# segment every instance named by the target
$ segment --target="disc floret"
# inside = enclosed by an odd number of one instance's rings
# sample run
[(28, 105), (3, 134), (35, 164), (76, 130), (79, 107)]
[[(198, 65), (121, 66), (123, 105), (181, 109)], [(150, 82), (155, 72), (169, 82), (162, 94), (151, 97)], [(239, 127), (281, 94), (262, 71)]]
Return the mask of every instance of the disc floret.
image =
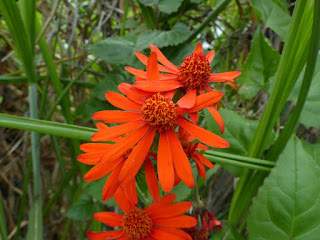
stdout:
[(186, 57), (182, 63), (179, 68), (178, 79), (180, 81), (185, 84), (186, 88), (200, 89), (204, 87), (207, 83), (209, 79), (210, 75), (210, 65), (208, 60), (203, 52), (199, 52), (201, 53), (192, 53), (190, 56)]
[(136, 207), (135, 207), (125, 213), (122, 219), (122, 228), (127, 237), (137, 240), (142, 240), (146, 238), (150, 233), (152, 228), (152, 221), (147, 212), (140, 208)]
[(143, 119), (145, 122), (160, 132), (163, 132), (175, 126), (176, 124), (177, 113), (175, 104), (168, 98), (164, 97), (161, 93), (157, 93), (152, 96), (146, 100), (142, 107)]

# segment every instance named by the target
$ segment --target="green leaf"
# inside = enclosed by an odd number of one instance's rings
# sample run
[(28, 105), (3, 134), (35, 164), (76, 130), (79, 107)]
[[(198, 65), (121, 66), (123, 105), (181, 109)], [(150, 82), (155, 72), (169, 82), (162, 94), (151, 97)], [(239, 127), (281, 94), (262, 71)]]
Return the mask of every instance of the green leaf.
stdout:
[(253, 39), (252, 44), (251, 50), (248, 58), (242, 70), (242, 74), (240, 76), (237, 81), (241, 87), (239, 88), (239, 92), (242, 97), (246, 99), (251, 99), (262, 89), (266, 90), (270, 89), (270, 78), (275, 75), (277, 69), (279, 64), (280, 56), (270, 45), (267, 39), (263, 35), (259, 27), (258, 28)]
[(151, 6), (158, 3), (158, 0), (139, 0), (140, 3), (146, 6)]
[[(208, 130), (222, 137), (230, 143), (230, 147), (226, 149), (214, 149), (215, 151), (219, 151), (227, 153), (231, 153), (244, 156), (247, 156), (249, 148), (258, 125), (258, 120), (251, 120), (243, 118), (242, 116), (233, 111), (220, 108), (219, 112), (224, 120), (225, 130), (223, 134), (221, 134), (218, 125), (209, 113), (206, 116), (206, 126)], [(243, 168), (222, 164), (225, 170), (231, 173), (235, 176), (239, 176)], [(268, 139), (268, 146), (270, 146), (274, 140), (274, 135), (272, 134)]]
[(110, 64), (130, 64), (133, 58), (135, 58), (134, 54), (134, 50), (137, 36), (133, 35), (126, 35), (122, 37), (111, 37), (103, 40), (93, 45), (91, 45), (87, 48), (98, 57)]
[(111, 37), (101, 41), (93, 45), (89, 46), (89, 50), (97, 56), (108, 63), (113, 64), (133, 65), (138, 61), (135, 55), (135, 51), (141, 51), (148, 48), (150, 44), (153, 44), (160, 48), (170, 46), (175, 46), (181, 43), (187, 39), (190, 34), (190, 30), (185, 24), (181, 23), (177, 23), (172, 30), (168, 31), (158, 30), (148, 30), (137, 36), (135, 35), (126, 35), (122, 37)]
[(285, 41), (288, 33), (288, 27), (290, 23), (291, 18), (287, 10), (284, 9), (284, 5), (278, 0), (270, 0), (266, 1), (256, 0), (250, 0), (251, 3), (254, 8), (260, 13), (265, 24), (279, 34), (283, 41)]
[(223, 226), (222, 230), (215, 234), (209, 239), (211, 240), (244, 240), (244, 239), (231, 224), (227, 224), (227, 226)]
[(98, 100), (106, 101), (105, 94), (108, 91), (114, 91), (118, 92), (118, 86), (120, 83), (125, 82), (124, 76), (118, 73), (108, 73), (106, 77), (105, 78), (101, 80), (101, 82), (97, 84), (95, 88), (92, 90), (91, 95), (96, 98), (100, 99)]
[(177, 197), (175, 201), (177, 202), (189, 200), (189, 198), (192, 193), (193, 189), (191, 189), (188, 187), (182, 181), (169, 192), (172, 193), (176, 194)]
[(183, 1), (184, 0), (159, 0), (158, 6), (161, 12), (163, 12), (169, 14), (173, 12), (176, 12), (180, 6)]
[(273, 170), (260, 189), (258, 195), (251, 208), (250, 214), (248, 218), (248, 225), (249, 239), (270, 239), (270, 235), (275, 240), (303, 240), (318, 239), (320, 235), (320, 200), (319, 196), (320, 190), (320, 184), (319, 180), (320, 172), (320, 156), (319, 145), (313, 147), (295, 137), (289, 141), (276, 166)]
[[(320, 78), (320, 59), (319, 56), (316, 64), (312, 82), (311, 85), (304, 107), (301, 113), (300, 120), (298, 120), (308, 128), (311, 127), (315, 127), (319, 129), (320, 129), (320, 123), (318, 120), (318, 116), (320, 116), (320, 94), (319, 96), (320, 88), (320, 82), (318, 81)], [(298, 78), (297, 83), (293, 89), (291, 94), (290, 99), (296, 101), (299, 95), (300, 88), (304, 74), (304, 70), (300, 75), (299, 80)]]
[[(217, 124), (210, 114), (206, 114), (206, 126), (208, 130), (222, 137), (230, 143), (230, 147), (226, 149), (214, 149), (215, 151), (219, 151), (231, 153), (240, 155), (245, 156), (248, 154), (248, 150), (252, 142), (253, 136), (256, 129), (259, 121), (255, 120), (246, 119), (237, 113), (233, 111), (221, 108), (219, 112), (224, 120), (225, 128), (225, 133), (221, 134)], [(273, 133), (267, 140), (267, 147), (271, 145), (275, 137)]]
[(160, 48), (170, 46), (175, 46), (183, 42), (187, 39), (190, 34), (190, 30), (189, 29), (185, 24), (181, 23), (177, 23), (173, 28), (172, 30), (168, 31), (159, 30), (151, 31), (147, 31), (139, 35), (137, 40), (136, 51), (140, 51), (150, 47), (148, 46), (151, 44), (155, 45)]
[(111, 105), (105, 100), (103, 101), (96, 98), (92, 98), (87, 101), (86, 101), (77, 108), (75, 113), (74, 116), (75, 118), (79, 118), (84, 122), (88, 122), (93, 119), (91, 117), (95, 112), (104, 110), (109, 109), (110, 109)]
[(95, 203), (89, 195), (83, 194), (85, 195), (81, 195), (81, 196), (78, 200), (74, 202), (68, 211), (66, 216), (73, 219), (82, 221), (88, 219), (92, 218), (93, 214), (99, 211), (99, 208), (97, 203)]
[(198, 4), (204, 2), (206, 0), (190, 0), (190, 2)]

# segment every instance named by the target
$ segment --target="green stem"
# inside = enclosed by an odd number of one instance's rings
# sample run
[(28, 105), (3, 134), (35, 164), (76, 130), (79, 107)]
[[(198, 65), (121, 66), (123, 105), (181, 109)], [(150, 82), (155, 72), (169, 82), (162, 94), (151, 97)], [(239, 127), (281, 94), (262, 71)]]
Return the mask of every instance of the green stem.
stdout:
[[(0, 84), (8, 84), (10, 83), (15, 84), (24, 83), (28, 81), (28, 78), (25, 76), (0, 76)], [(74, 85), (87, 88), (92, 88), (96, 87), (96, 83), (89, 82), (85, 81), (76, 81), (75, 80)], [(61, 82), (65, 84), (67, 84), (74, 80), (72, 79), (64, 78), (60, 78)], [(48, 76), (46, 75), (44, 76), (39, 76), (38, 80), (43, 80), (48, 78)]]
[(32, 165), (32, 161), (31, 156), (28, 161), (26, 172), (24, 178), (22, 193), (23, 193), (21, 197), (19, 206), (17, 222), (16, 224), (17, 226), (17, 230), (14, 236), (14, 240), (18, 240), (19, 239), (21, 226), (20, 226), (24, 215), (24, 211), (27, 194), (28, 186), (31, 173)]
[(126, 20), (127, 18), (129, 7), (129, 0), (125, 0), (124, 14), (123, 14), (121, 27), (120, 32), (120, 36), (123, 36), (125, 31)]
[(81, 140), (90, 141), (91, 135), (98, 131), (92, 128), (83, 127), (74, 125), (60, 123), (49, 121), (21, 117), (5, 114), (0, 113), (0, 126), (9, 128), (18, 129), (29, 131), (34, 131), (39, 133), (76, 139)]
[(196, 208), (200, 208), (204, 206), (204, 205), (200, 198), (198, 190), (197, 179), (195, 179), (194, 190), (193, 206)]
[(257, 163), (258, 165), (262, 165), (275, 166), (275, 164), (273, 161), (265, 160), (254, 158), (252, 158), (244, 156), (227, 153), (220, 152), (214, 151), (209, 151), (211, 150), (207, 151), (206, 150), (205, 154), (224, 158), (237, 160), (241, 162)]
[(239, 161), (235, 160), (230, 160), (230, 159), (213, 156), (211, 155), (203, 154), (207, 159), (213, 162), (215, 162), (221, 164), (226, 164), (234, 166), (240, 167), (257, 170), (264, 171), (270, 171), (272, 168), (268, 166), (262, 166), (258, 164), (252, 164)]
[(2, 240), (6, 240), (8, 239), (8, 235), (6, 223), (7, 223), (3, 207), (3, 203), (2, 198), (3, 198), (1, 192), (0, 193), (0, 236)]

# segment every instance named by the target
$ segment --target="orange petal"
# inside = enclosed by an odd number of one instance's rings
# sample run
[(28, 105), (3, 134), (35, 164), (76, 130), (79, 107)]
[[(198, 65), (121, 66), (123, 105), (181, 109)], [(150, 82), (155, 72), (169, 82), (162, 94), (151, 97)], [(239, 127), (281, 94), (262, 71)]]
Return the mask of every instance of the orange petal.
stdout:
[[(144, 55), (139, 52), (136, 51), (135, 53), (137, 57), (140, 61), (142, 63), (145, 65), (147, 65), (148, 57)], [(159, 71), (164, 72), (166, 72), (176, 74), (176, 71), (173, 70), (165, 66), (158, 64)]]
[(155, 134), (155, 130), (152, 129), (147, 132), (134, 148), (124, 165), (119, 176), (119, 181), (122, 185), (129, 181), (133, 179), (140, 169), (146, 157), (153, 142), (153, 139)]
[(116, 202), (119, 206), (123, 212), (126, 212), (133, 208), (135, 206), (127, 197), (123, 189), (124, 188), (119, 187), (114, 194), (113, 197)]
[(175, 93), (175, 89), (173, 90), (164, 92), (163, 95), (165, 97), (170, 99), (171, 100), (172, 100)]
[(180, 81), (176, 80), (163, 80), (159, 81), (139, 81), (135, 82), (134, 86), (139, 89), (142, 90), (150, 92), (159, 92), (168, 91), (184, 86)]
[(145, 134), (148, 131), (149, 127), (148, 125), (144, 125), (138, 129), (130, 134), (130, 135), (124, 138), (118, 142), (108, 151), (102, 156), (99, 163), (101, 164), (105, 164), (121, 156), (127, 151), (133, 147), (136, 143), (140, 141), (140, 140)]
[(196, 112), (217, 102), (222, 98), (223, 94), (222, 92), (216, 91), (212, 91), (214, 92), (210, 92), (197, 96), (194, 106), (190, 109), (182, 109), (182, 111), (177, 111), (182, 113), (183, 112)]
[(127, 184), (121, 185), (122, 188), (125, 194), (129, 200), (134, 205), (136, 205), (138, 202), (138, 198), (137, 194), (136, 187), (135, 179), (130, 180)]
[(132, 121), (137, 120), (142, 118), (142, 117), (141, 113), (134, 112), (130, 112), (115, 110), (103, 110), (105, 111), (100, 111), (93, 114), (92, 117), (93, 119), (103, 121), (109, 123), (120, 123)]
[(156, 172), (149, 157), (147, 157), (145, 161), (145, 176), (149, 191), (152, 197), (155, 201), (159, 200), (159, 185), (157, 177)]
[(192, 238), (185, 232), (184, 231), (172, 228), (168, 228), (156, 226), (153, 226), (152, 230), (150, 234), (152, 237), (158, 240), (170, 239), (171, 240), (192, 240)]
[(197, 147), (197, 149), (205, 150), (209, 150), (209, 148), (208, 147), (204, 145), (199, 143)]
[(142, 63), (145, 65), (147, 65), (148, 57), (141, 53), (137, 51), (135, 53), (136, 56), (140, 61)]
[(118, 85), (118, 87), (119, 91), (124, 94), (130, 99), (140, 104), (143, 104), (145, 100), (155, 93), (150, 92), (146, 92), (136, 88), (133, 86), (129, 84), (125, 83), (122, 83)]
[(167, 218), (159, 219), (154, 219), (152, 220), (153, 224), (161, 225), (166, 227), (183, 228), (189, 228), (194, 226), (197, 225), (197, 221), (194, 217), (183, 215), (179, 216)]
[(162, 189), (166, 192), (168, 192), (172, 190), (174, 182), (174, 170), (173, 166), (171, 149), (170, 144), (167, 133), (161, 133), (160, 136), (158, 148), (158, 157), (157, 164), (159, 180), (161, 184)]
[(200, 43), (199, 42), (193, 52), (194, 53), (202, 53), (203, 51), (202, 44)]
[(215, 53), (212, 49), (212, 51), (209, 51), (206, 55), (206, 59), (207, 59), (209, 63), (211, 63), (215, 55)]
[(189, 89), (186, 94), (186, 95), (181, 98), (177, 103), (181, 108), (185, 108), (189, 109), (193, 107), (195, 105), (196, 97), (197, 90), (195, 89)]
[(123, 161), (119, 163), (116, 167), (111, 173), (108, 178), (104, 186), (102, 194), (103, 201), (106, 201), (110, 199), (113, 195), (119, 186), (118, 179), (119, 174), (124, 164), (124, 158)]
[(163, 64), (165, 66), (173, 70), (174, 70), (175, 73), (179, 72), (179, 68), (177, 67), (168, 60), (159, 49), (159, 48), (154, 45), (151, 45), (150, 43), (150, 48), (152, 52), (156, 52), (157, 56), (159, 62)]
[(198, 113), (196, 112), (193, 112), (189, 113), (190, 118), (193, 123), (196, 124), (197, 123), (199, 118), (198, 117)]
[(104, 151), (94, 152), (86, 153), (79, 155), (77, 159), (79, 162), (89, 165), (94, 165), (98, 163), (100, 158), (104, 153), (106, 150)]
[(117, 159), (105, 165), (100, 165), (100, 164), (93, 167), (84, 175), (84, 181), (88, 182), (99, 179), (105, 176), (115, 168), (118, 164), (121, 159)]
[(175, 203), (170, 205), (164, 206), (159, 206), (158, 209), (154, 210), (153, 212), (149, 213), (149, 215), (151, 219), (168, 218), (178, 216), (186, 212), (190, 209), (192, 205), (191, 202), (178, 202), (180, 203)]
[(194, 185), (194, 180), (192, 171), (190, 163), (188, 158), (185, 153), (177, 136), (174, 130), (169, 130), (168, 133), (168, 139), (170, 144), (172, 155), (173, 160), (174, 168), (177, 174), (186, 185), (191, 189)]
[(94, 141), (107, 141), (123, 135), (129, 133), (135, 129), (139, 128), (140, 127), (144, 124), (144, 121), (142, 120), (136, 120), (138, 121), (133, 121), (123, 124), (112, 127), (105, 130), (100, 131), (92, 135), (91, 140)]
[(186, 130), (189, 134), (193, 136), (203, 143), (212, 147), (221, 148), (227, 148), (229, 147), (229, 143), (225, 140), (219, 136), (200, 127), (192, 123), (181, 116), (180, 115), (177, 119), (177, 123)]
[(181, 181), (180, 177), (178, 176), (176, 172), (175, 171), (174, 185), (175, 186), (177, 186)]
[(128, 66), (124, 68), (126, 69), (125, 70), (138, 77), (145, 79), (147, 78), (147, 73), (145, 71), (138, 69), (136, 69)]
[(204, 166), (201, 161), (196, 157), (198, 156), (193, 156), (194, 161), (195, 160), (197, 168), (197, 170), (199, 174), (203, 179), (204, 181), (206, 177), (206, 171)]
[(218, 73), (211, 73), (208, 81), (211, 82), (218, 82), (225, 83), (233, 87), (233, 89), (236, 89), (237, 87), (233, 79), (237, 77), (242, 73), (238, 71), (230, 71), (232, 72)]
[(118, 93), (110, 91), (108, 91), (105, 95), (106, 98), (109, 103), (118, 108), (125, 110), (136, 111), (141, 112), (141, 105), (129, 99)]
[(208, 106), (207, 108), (212, 116), (214, 118), (218, 125), (222, 134), (224, 131), (225, 125), (224, 127), (224, 122), (221, 115), (220, 114), (216, 108), (212, 106)]
[(213, 163), (209, 161), (209, 160), (200, 153), (198, 152), (196, 152), (195, 155), (203, 164), (209, 168), (213, 169), (214, 167)]
[(97, 129), (100, 130), (108, 129), (109, 127), (103, 123), (99, 122), (96, 124)]
[(174, 194), (168, 194), (164, 196), (159, 200), (155, 202), (146, 208), (145, 211), (148, 211), (146, 212), (151, 213), (156, 210), (160, 207), (166, 206), (170, 204), (176, 199), (176, 195)]
[(95, 213), (93, 216), (95, 220), (103, 223), (111, 227), (120, 227), (122, 226), (122, 222), (123, 215), (113, 212), (97, 212), (99, 213)]
[(106, 151), (109, 147), (113, 146), (113, 144), (103, 143), (85, 143), (80, 145), (80, 149), (85, 152), (91, 152)]
[(117, 231), (113, 231), (103, 232), (96, 232), (88, 231), (86, 232), (87, 236), (90, 240), (97, 240), (114, 239), (120, 239), (118, 238), (124, 235), (124, 232), (121, 230)]
[(149, 57), (148, 59), (147, 66), (147, 80), (157, 81), (160, 80), (159, 76), (159, 72), (157, 60), (157, 54), (154, 52), (152, 52)]
[(159, 79), (160, 80), (176, 80), (178, 79), (178, 75), (176, 74), (160, 74)]

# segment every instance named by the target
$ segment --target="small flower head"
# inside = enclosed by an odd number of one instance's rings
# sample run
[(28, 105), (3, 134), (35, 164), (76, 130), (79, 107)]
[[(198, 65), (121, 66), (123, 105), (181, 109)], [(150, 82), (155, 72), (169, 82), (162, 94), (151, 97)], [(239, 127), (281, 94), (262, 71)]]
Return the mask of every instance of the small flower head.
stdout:
[(177, 116), (176, 107), (174, 103), (169, 99), (165, 97), (162, 94), (158, 93), (152, 96), (146, 100), (142, 106), (142, 117), (145, 122), (146, 123), (160, 132), (164, 132), (173, 127), (177, 124), (176, 121)]
[(146, 211), (140, 208), (136, 207), (135, 207), (123, 214), (122, 223), (122, 228), (125, 235), (130, 238), (135, 239), (144, 239), (150, 234), (152, 227), (152, 221)]
[(221, 221), (219, 221), (215, 218), (213, 214), (207, 210), (205, 210), (201, 215), (201, 217), (199, 214), (195, 214), (195, 218), (199, 220), (197, 226), (190, 228), (184, 230), (192, 237), (192, 240), (208, 240), (208, 238), (210, 234), (210, 230), (217, 226), (219, 231), (220, 230), (222, 229)]
[(88, 231), (87, 235), (90, 240), (107, 239), (124, 239), (147, 240), (180, 239), (191, 240), (191, 237), (185, 232), (177, 228), (188, 228), (193, 227), (197, 224), (197, 220), (193, 217), (184, 215), (181, 215), (191, 208), (191, 203), (187, 202), (171, 203), (176, 199), (176, 194), (168, 194), (149, 206), (145, 209), (140, 208), (131, 204), (121, 191), (117, 191), (114, 197), (116, 201), (124, 213), (123, 215), (112, 212), (101, 212), (94, 214), (94, 218), (98, 221), (102, 222), (112, 227), (119, 227), (122, 228), (114, 231), (100, 232), (94, 232)]
[(210, 76), (210, 65), (208, 60), (203, 52), (196, 52), (189, 55), (191, 56), (186, 57), (182, 63), (179, 68), (178, 76), (178, 80), (182, 82), (185, 86), (188, 90), (188, 88), (198, 89), (200, 90), (206, 86)]

